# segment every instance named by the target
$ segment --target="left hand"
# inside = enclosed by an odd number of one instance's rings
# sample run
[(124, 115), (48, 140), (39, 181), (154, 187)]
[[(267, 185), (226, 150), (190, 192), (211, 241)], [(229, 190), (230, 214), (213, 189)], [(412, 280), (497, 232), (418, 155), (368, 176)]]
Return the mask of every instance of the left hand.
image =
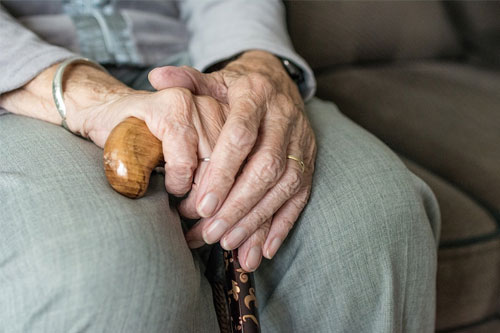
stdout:
[[(252, 271), (258, 267), (263, 255), (269, 259), (274, 256), (305, 206), (310, 195), (316, 150), (314, 134), (304, 112), (304, 104), (297, 87), (276, 57), (264, 51), (248, 51), (221, 70), (207, 75), (189, 67), (163, 67), (154, 69), (149, 76), (150, 81), (157, 90), (173, 87), (185, 87), (197, 95), (208, 95), (229, 106), (227, 118), (210, 157), (210, 162), (201, 175), (198, 185), (180, 205), (179, 210), (182, 215), (191, 218), (204, 217), (186, 235), (187, 242), (200, 246), (206, 243), (212, 244), (220, 240), (222, 247), (228, 250), (239, 248), (240, 263), (245, 270)], [(288, 159), (286, 155), (292, 155), (304, 161), (305, 173), (297, 161)]]

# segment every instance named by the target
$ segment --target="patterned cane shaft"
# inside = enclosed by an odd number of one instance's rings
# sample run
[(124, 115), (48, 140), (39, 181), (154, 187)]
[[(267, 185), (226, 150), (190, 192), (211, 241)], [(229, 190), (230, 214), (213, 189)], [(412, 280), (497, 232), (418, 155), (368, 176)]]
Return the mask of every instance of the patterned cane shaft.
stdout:
[(233, 333), (249, 333), (260, 332), (260, 325), (258, 317), (257, 303), (253, 278), (253, 274), (243, 270), (239, 264), (237, 250), (231, 251), (224, 251), (224, 258), (226, 282), (226, 293), (228, 305), (230, 313), (230, 323)]

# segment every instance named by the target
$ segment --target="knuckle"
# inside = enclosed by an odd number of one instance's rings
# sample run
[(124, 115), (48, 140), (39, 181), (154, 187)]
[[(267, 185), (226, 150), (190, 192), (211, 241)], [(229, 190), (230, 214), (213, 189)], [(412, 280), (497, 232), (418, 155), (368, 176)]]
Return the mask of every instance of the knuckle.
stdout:
[(291, 196), (297, 193), (299, 190), (302, 183), (302, 174), (299, 170), (293, 169), (289, 172), (287, 172), (286, 177), (282, 180), (284, 180), (280, 185), (282, 190), (287, 196)]
[(174, 164), (166, 163), (166, 173), (168, 177), (176, 183), (183, 184), (190, 181), (193, 173), (196, 166), (193, 162), (189, 161), (176, 161)]
[(167, 192), (176, 196), (182, 196), (188, 192), (190, 188), (189, 183), (180, 184), (168, 177), (166, 177), (165, 180), (165, 185)]
[(256, 131), (248, 126), (243, 125), (240, 121), (240, 124), (234, 125), (231, 129), (227, 143), (228, 148), (232, 151), (237, 152), (245, 151), (246, 152), (250, 151), (254, 144), (256, 139)]
[(183, 105), (190, 105), (192, 100), (192, 94), (188, 89), (179, 87), (177, 87), (168, 90), (170, 99), (171, 99), (170, 103), (180, 103)]
[(269, 217), (269, 215), (264, 211), (260, 209), (253, 209), (251, 213), (251, 217), (248, 221), (248, 223), (252, 226), (253, 230), (257, 229), (260, 225), (264, 223)]
[(287, 234), (293, 227), (295, 223), (295, 221), (287, 217), (283, 217), (281, 221), (281, 226), (284, 233), (285, 234)]
[(189, 188), (186, 184), (186, 186), (173, 185), (166, 183), (166, 188), (167, 192), (175, 196), (180, 197), (184, 196), (189, 190)]
[(180, 142), (181, 144), (191, 142), (197, 142), (197, 134), (195, 128), (190, 124), (188, 119), (182, 118), (184, 119), (177, 119), (177, 121), (170, 121), (166, 127), (166, 132), (169, 136), (173, 140), (177, 141), (178, 145)]
[(303, 200), (304, 198), (305, 203), (307, 203), (310, 197), (312, 191), (312, 187), (310, 182), (309, 185), (305, 187), (304, 192), (302, 196)]
[(274, 154), (268, 153), (267, 154), (263, 154), (259, 160), (260, 168), (257, 175), (260, 180), (270, 186), (276, 183), (282, 174), (284, 170), (284, 163), (283, 159)]
[(233, 199), (231, 202), (230, 207), (231, 205), (231, 214), (239, 219), (247, 214), (248, 210), (247, 206), (244, 202), (239, 199)]
[(285, 111), (287, 114), (291, 114), (295, 111), (297, 111), (297, 108), (295, 104), (291, 99), (291, 98), (286, 95), (282, 93), (280, 93), (275, 96), (277, 105), (279, 105), (281, 110)]
[(302, 211), (302, 210), (306, 205), (308, 201), (309, 197), (309, 191), (307, 191), (303, 193), (305, 194), (300, 196), (299, 196), (292, 200), (292, 203), (298, 211)]
[(234, 182), (235, 178), (234, 177), (226, 168), (222, 168), (214, 167), (211, 171), (211, 178), (215, 180), (214, 182), (215, 186), (222, 187), (220, 186), (227, 187), (231, 186)]
[(254, 83), (254, 84), (258, 85), (262, 84), (266, 84), (268, 81), (268, 80), (267, 76), (261, 73), (257, 72), (253, 72), (248, 74), (248, 79)]
[(259, 228), (261, 230), (262, 230), (263, 235), (264, 239), (264, 241), (269, 232), (271, 228), (272, 219), (268, 218), (268, 220), (261, 224)]
[(256, 88), (265, 92), (269, 91), (269, 90), (273, 89), (273, 85), (269, 77), (263, 74), (259, 73), (252, 73), (248, 75), (248, 77), (252, 83)]

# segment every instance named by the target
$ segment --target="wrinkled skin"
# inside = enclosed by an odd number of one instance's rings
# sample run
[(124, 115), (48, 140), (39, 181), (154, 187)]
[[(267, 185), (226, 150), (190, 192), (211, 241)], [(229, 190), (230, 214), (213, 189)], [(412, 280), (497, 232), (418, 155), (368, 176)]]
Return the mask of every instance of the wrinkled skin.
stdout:
[[(182, 162), (171, 166), (166, 176), (167, 189), (172, 193), (182, 195), (188, 191), (198, 163), (192, 156), (205, 157), (210, 156), (211, 160), (202, 170), (197, 172), (196, 182), (188, 196), (180, 205), (179, 210), (182, 215), (191, 218), (203, 218), (185, 235), (190, 247), (198, 247), (206, 243), (210, 244), (220, 241), (224, 249), (239, 248), (240, 261), (244, 269), (251, 272), (257, 268), (263, 255), (269, 259), (273, 257), (305, 206), (310, 195), (316, 150), (314, 134), (304, 113), (304, 104), (295, 84), (289, 77), (277, 58), (263, 51), (252, 51), (244, 54), (218, 72), (203, 74), (190, 67), (163, 67), (155, 69), (149, 75), (150, 82), (158, 90), (180, 87), (188, 88), (193, 94), (213, 96), (220, 104), (218, 120), (224, 120), (220, 134), (210, 134), (218, 138), (211, 154), (196, 154), (196, 133), (185, 128), (172, 132), (168, 142), (185, 142), (183, 149), (166, 156), (167, 164), (175, 162), (168, 157), (174, 157)], [(305, 166), (304, 174), (296, 161), (287, 158), (287, 154), (303, 159)], [(207, 126), (213, 129), (218, 126)]]
[[(225, 249), (239, 248), (240, 263), (245, 270), (252, 271), (258, 267), (263, 256), (272, 258), (290, 231), (307, 202), (311, 189), (316, 149), (314, 134), (304, 113), (304, 105), (295, 83), (290, 79), (277, 57), (263, 51), (248, 51), (219, 71), (205, 75), (189, 67), (163, 67), (155, 69), (149, 75), (150, 82), (159, 91), (151, 92), (133, 90), (106, 73), (87, 64), (78, 64), (67, 68), (64, 77), (64, 97), (67, 109), (67, 123), (71, 131), (78, 133), (102, 147), (113, 128), (128, 117), (134, 116), (145, 121), (153, 135), (162, 141), (166, 172), (165, 183), (168, 193), (178, 196), (190, 195), (179, 205), (179, 212), (186, 217), (202, 219), (185, 235), (189, 246), (193, 248), (220, 241)], [(0, 105), (12, 112), (60, 124), (62, 119), (55, 109), (50, 88), (58, 63), (44, 71), (21, 88), (0, 96)], [(297, 161), (287, 158), (289, 154), (305, 161), (305, 173)], [(210, 157), (210, 162), (198, 162), (202, 157)]]

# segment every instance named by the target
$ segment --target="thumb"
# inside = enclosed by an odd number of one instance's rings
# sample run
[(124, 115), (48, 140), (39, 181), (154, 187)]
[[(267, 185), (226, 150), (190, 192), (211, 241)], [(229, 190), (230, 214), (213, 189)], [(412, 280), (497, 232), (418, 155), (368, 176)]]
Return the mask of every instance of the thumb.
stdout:
[(221, 101), (225, 101), (227, 93), (222, 76), (218, 73), (204, 74), (193, 68), (185, 66), (182, 67), (168, 66), (154, 68), (149, 74), (148, 78), (152, 86), (157, 90), (175, 87), (180, 87), (188, 89), (194, 94), (211, 96)]
[(158, 67), (154, 69), (148, 74), (148, 78), (152, 86), (157, 90), (162, 90), (167, 88), (178, 87), (186, 88), (195, 94), (196, 87), (191, 76), (187, 72), (185, 69), (179, 67), (171, 66), (165, 66), (163, 67)]

